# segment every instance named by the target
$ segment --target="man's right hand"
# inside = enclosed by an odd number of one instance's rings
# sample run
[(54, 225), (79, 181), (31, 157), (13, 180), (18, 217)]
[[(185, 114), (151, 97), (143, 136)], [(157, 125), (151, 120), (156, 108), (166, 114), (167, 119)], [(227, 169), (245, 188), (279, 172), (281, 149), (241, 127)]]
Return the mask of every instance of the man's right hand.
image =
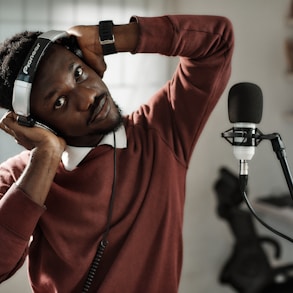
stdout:
[(14, 112), (10, 111), (5, 114), (0, 121), (0, 128), (13, 137), (17, 143), (29, 150), (31, 150), (37, 147), (45, 146), (47, 143), (47, 147), (51, 146), (55, 148), (55, 151), (59, 149), (61, 154), (62, 154), (66, 145), (65, 141), (60, 137), (58, 137), (50, 131), (37, 126), (33, 127), (29, 127), (23, 126), (18, 124), (17, 120), (17, 116)]
[(12, 112), (7, 112), (2, 118), (0, 122), (0, 128), (13, 137), (18, 143), (31, 151), (30, 155), (30, 159), (25, 169), (16, 182), (17, 186), (30, 197), (33, 201), (42, 206), (45, 205), (44, 204), (60, 163), (62, 154), (66, 146), (64, 139), (55, 135), (55, 134), (48, 130), (38, 127), (27, 127), (18, 124), (16, 114)]

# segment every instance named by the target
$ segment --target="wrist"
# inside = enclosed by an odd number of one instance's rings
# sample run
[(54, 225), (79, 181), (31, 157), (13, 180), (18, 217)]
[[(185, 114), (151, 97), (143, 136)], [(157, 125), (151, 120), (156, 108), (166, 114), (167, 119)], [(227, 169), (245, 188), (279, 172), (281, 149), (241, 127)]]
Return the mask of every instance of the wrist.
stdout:
[(53, 181), (56, 174), (57, 169), (60, 163), (61, 155), (59, 151), (52, 149), (52, 147), (44, 146), (38, 146), (31, 151), (30, 159), (24, 171), (18, 179), (17, 182), (18, 187), (24, 191), (33, 201), (42, 206), (44, 204)]
[(123, 25), (114, 25), (113, 30), (113, 31), (115, 38), (115, 46), (117, 51), (120, 52), (132, 52), (136, 49), (138, 41), (138, 36), (139, 32), (138, 25), (136, 22), (130, 22), (130, 23)]
[[(99, 27), (105, 24), (105, 22), (100, 22), (98, 26), (98, 33), (99, 35), (98, 40), (101, 47), (104, 55), (113, 54), (119, 52), (131, 52), (135, 51), (138, 41), (138, 37), (139, 31), (137, 22), (131, 22), (127, 24), (119, 25), (113, 25), (106, 34), (105, 32), (101, 38), (101, 34), (105, 31)], [(110, 21), (105, 21), (108, 22)]]
[(59, 162), (63, 152), (64, 152), (66, 145), (65, 141), (63, 139), (56, 136), (56, 139), (44, 140), (37, 145), (31, 152), (40, 157), (45, 155), (48, 160), (52, 160), (57, 159), (55, 160)]

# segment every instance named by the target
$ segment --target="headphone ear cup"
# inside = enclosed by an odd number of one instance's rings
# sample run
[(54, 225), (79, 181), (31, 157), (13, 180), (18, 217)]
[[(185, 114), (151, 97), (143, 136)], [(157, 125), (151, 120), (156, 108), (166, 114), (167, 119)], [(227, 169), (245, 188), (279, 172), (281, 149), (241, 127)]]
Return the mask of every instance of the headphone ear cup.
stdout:
[(17, 123), (20, 125), (28, 127), (34, 127), (34, 126), (42, 128), (50, 131), (56, 135), (57, 135), (57, 132), (53, 130), (53, 129), (42, 123), (37, 121), (33, 118), (30, 116), (27, 117), (19, 115), (17, 117)]
[(28, 127), (33, 127), (35, 125), (36, 121), (30, 116), (27, 117), (25, 116), (18, 115), (17, 118), (17, 123), (20, 125)]

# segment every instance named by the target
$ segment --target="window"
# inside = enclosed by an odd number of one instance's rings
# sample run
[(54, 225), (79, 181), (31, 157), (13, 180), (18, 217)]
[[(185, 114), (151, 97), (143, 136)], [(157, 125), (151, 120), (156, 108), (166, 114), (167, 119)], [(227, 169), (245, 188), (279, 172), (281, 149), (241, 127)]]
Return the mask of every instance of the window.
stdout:
[[(167, 0), (160, 1), (154, 0), (40, 0), (1, 0), (0, 5), (0, 42), (18, 32), (25, 30), (37, 30), (46, 31), (51, 29), (64, 30), (74, 25), (81, 24), (96, 24), (99, 20), (111, 19), (116, 23), (127, 23), (132, 15), (151, 16), (166, 14), (173, 1)], [(125, 53), (104, 57), (108, 66), (104, 79), (110, 90), (114, 99), (126, 114), (134, 110), (154, 93), (165, 81), (169, 77), (168, 70), (170, 61), (166, 58), (152, 54), (142, 54), (132, 55), (129, 53)], [(7, 135), (0, 131), (0, 162), (12, 154), (19, 151), (19, 146), (11, 142)], [(0, 109), (0, 118), (6, 110)], [(1, 138), (5, 135), (5, 140)]]

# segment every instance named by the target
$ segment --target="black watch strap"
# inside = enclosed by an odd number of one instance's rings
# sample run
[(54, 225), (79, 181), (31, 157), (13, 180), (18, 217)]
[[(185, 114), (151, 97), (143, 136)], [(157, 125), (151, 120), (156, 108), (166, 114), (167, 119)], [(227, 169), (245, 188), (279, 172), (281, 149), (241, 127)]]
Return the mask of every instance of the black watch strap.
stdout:
[(102, 47), (103, 53), (105, 55), (107, 55), (117, 53), (115, 46), (115, 39), (113, 33), (113, 22), (110, 20), (106, 20), (108, 21), (100, 21), (99, 24), (99, 40)]

